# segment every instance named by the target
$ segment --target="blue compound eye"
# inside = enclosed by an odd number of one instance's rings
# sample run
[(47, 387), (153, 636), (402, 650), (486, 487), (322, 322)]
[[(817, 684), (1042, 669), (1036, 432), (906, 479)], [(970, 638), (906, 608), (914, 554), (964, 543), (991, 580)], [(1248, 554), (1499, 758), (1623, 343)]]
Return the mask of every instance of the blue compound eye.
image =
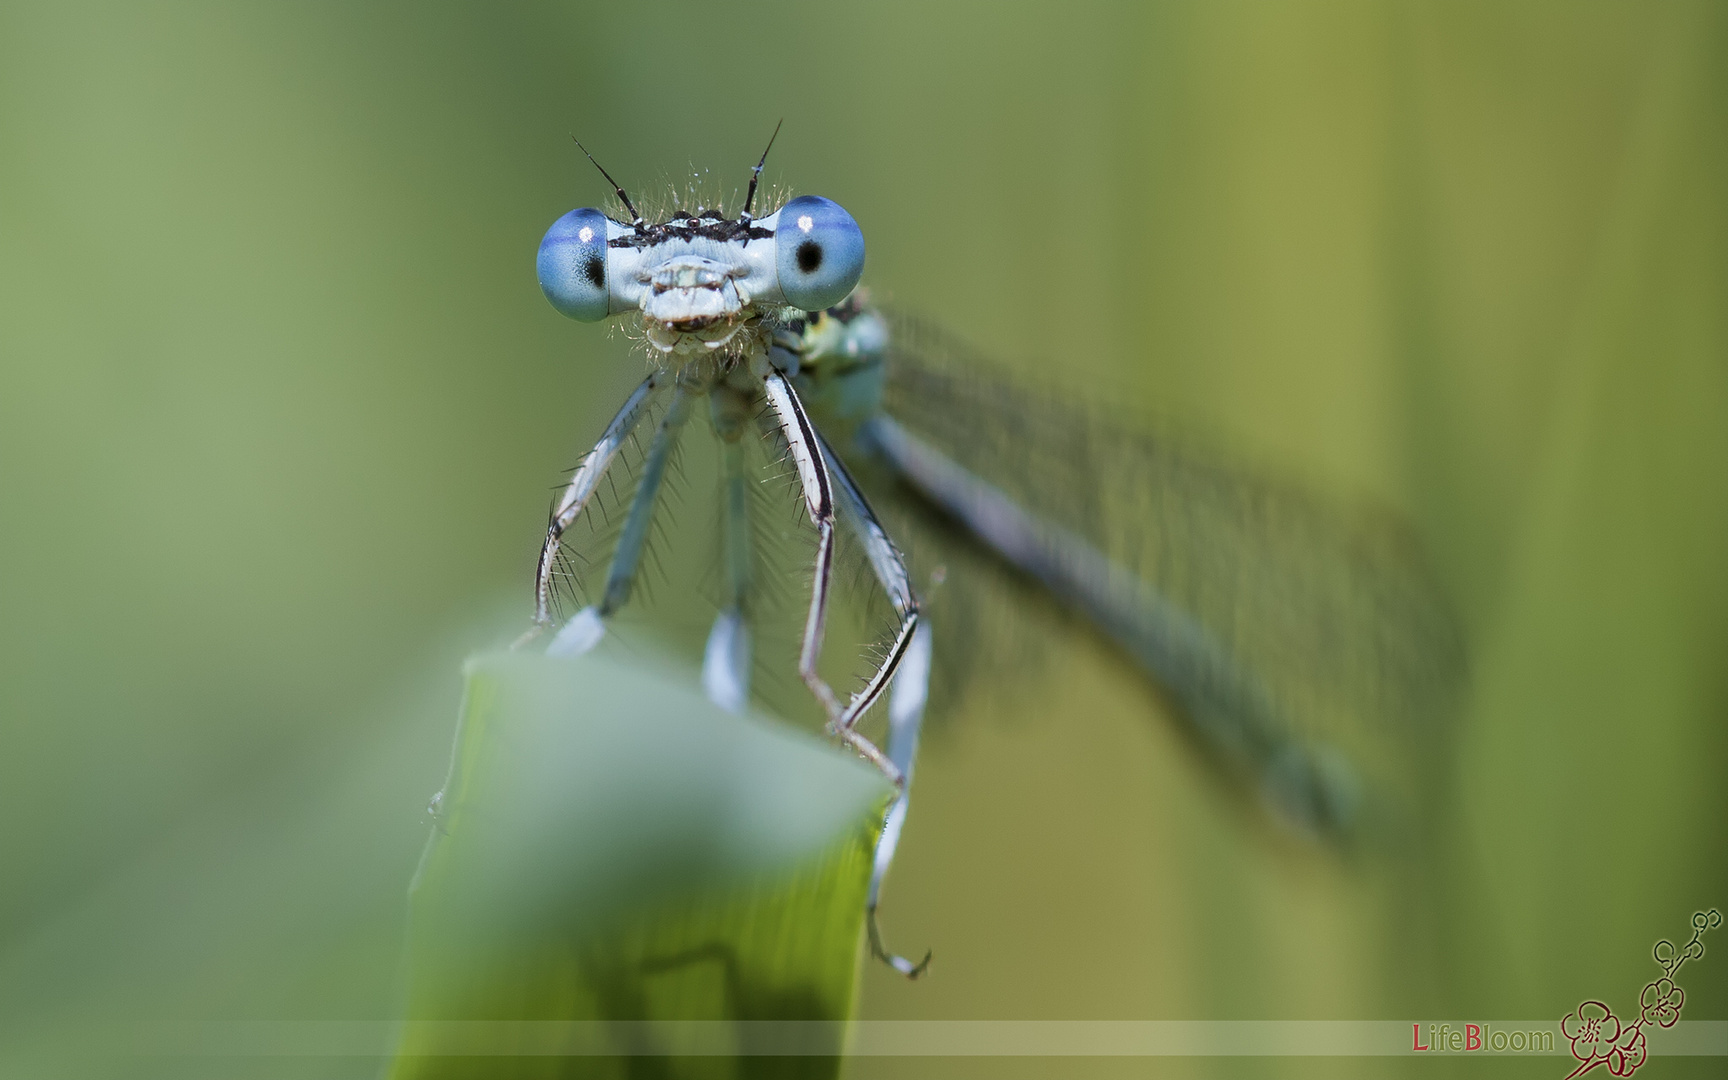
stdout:
[(609, 314), (609, 293), (607, 281), (607, 218), (598, 210), (585, 208), (571, 211), (557, 220), (545, 234), (537, 256), (538, 279), (547, 298), (562, 314), (581, 321), (591, 322), (603, 320)]
[(775, 236), (778, 281), (787, 303), (808, 311), (820, 311), (840, 302), (851, 292), (861, 276), (865, 254), (862, 232), (852, 217), (835, 202), (816, 196), (800, 196), (780, 209)]

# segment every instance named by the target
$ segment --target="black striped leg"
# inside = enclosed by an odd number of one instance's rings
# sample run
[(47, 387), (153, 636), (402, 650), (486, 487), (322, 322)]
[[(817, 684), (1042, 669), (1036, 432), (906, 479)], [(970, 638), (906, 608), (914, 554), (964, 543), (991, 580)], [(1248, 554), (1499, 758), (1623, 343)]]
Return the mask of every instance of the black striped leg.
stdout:
[(848, 472), (825, 440), (819, 440), (843, 517), (852, 526), (876, 578), (892, 602), (900, 623), (892, 648), (878, 672), (851, 700), (842, 721), (852, 727), (889, 684), (888, 757), (904, 778), (904, 783), (887, 808), (875, 850), (866, 910), (868, 938), (871, 954), (909, 978), (917, 978), (928, 968), (930, 953), (916, 963), (886, 950), (876, 916), (881, 886), (892, 863), (908, 810), (910, 787), (930, 676), (931, 640), (929, 628), (922, 623), (906, 564)]
[(670, 404), (658, 427), (643, 465), (636, 490), (612, 557), (601, 602), (583, 609), (562, 627), (547, 646), (547, 655), (564, 656), (582, 654), (595, 646), (605, 633), (605, 621), (628, 601), (632, 588), (667, 465), (690, 412), (691, 394), (680, 386), (674, 389)]
[[(841, 716), (838, 726), (850, 731), (889, 685), (905, 655), (919, 622), (919, 609), (904, 560), (881, 525), (856, 484), (826, 441), (817, 434), (818, 443), (831, 478), (837, 504), (864, 549), (874, 575), (888, 596), (899, 621), (895, 639), (885, 659), (863, 688), (853, 695)], [(896, 760), (903, 773), (907, 768)]]
[(656, 373), (647, 378), (633, 392), (608, 426), (598, 443), (582, 460), (553, 510), (537, 566), (533, 626), (511, 647), (519, 648), (535, 638), (552, 622), (551, 598), (556, 562), (563, 535), (585, 510), (602, 478), (615, 459), (624, 441), (638, 424), (665, 379), (664, 374)]
[(716, 386), (710, 398), (714, 427), (721, 444), (721, 477), (722, 587), (721, 607), (708, 637), (702, 671), (702, 685), (709, 699), (728, 712), (742, 712), (748, 705), (751, 661), (751, 638), (744, 614), (752, 591), (754, 559), (749, 520), (749, 493), (742, 435), (754, 406), (748, 398), (730, 386)]
[(873, 955), (912, 980), (925, 972), (932, 956), (929, 950), (917, 964), (885, 949), (877, 917), (882, 882), (890, 869), (909, 808), (909, 792), (921, 724), (927, 699), (932, 653), (931, 630), (921, 622), (914, 632), (889, 693), (889, 758), (905, 775), (906, 784), (888, 806), (875, 850), (866, 908), (868, 943)]
[(782, 375), (771, 370), (764, 378), (765, 394), (776, 417), (796, 469), (809, 518), (816, 529), (818, 541), (810, 603), (799, 659), (800, 676), (829, 717), (829, 727), (834, 733), (883, 772), (900, 790), (904, 790), (904, 774), (871, 742), (862, 736), (847, 720), (848, 709), (841, 706), (833, 690), (821, 676), (818, 669), (831, 584), (834, 549), (835, 500), (829, 471), (824, 463), (815, 431), (794, 391)]

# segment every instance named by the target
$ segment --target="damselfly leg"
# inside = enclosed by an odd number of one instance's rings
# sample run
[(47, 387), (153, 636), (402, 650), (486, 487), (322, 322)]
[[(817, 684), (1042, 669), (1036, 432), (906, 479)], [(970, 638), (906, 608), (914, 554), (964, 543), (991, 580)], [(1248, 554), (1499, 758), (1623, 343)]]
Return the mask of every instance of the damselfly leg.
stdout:
[(746, 615), (753, 589), (754, 557), (750, 522), (749, 483), (743, 436), (753, 404), (745, 394), (732, 386), (720, 386), (711, 395), (711, 416), (720, 445), (721, 493), (722, 594), (719, 611), (706, 642), (701, 680), (706, 697), (729, 712), (742, 712), (748, 706), (751, 656), (750, 628)]
[(875, 850), (866, 908), (868, 941), (872, 954), (909, 978), (917, 978), (927, 969), (932, 955), (929, 950), (917, 964), (888, 951), (883, 943), (877, 916), (881, 887), (890, 868), (908, 812), (911, 780), (928, 692), (932, 654), (932, 641), (930, 627), (921, 623), (914, 627), (890, 692), (888, 750), (889, 759), (902, 771), (904, 782), (887, 810)]
[(552, 596), (559, 552), (564, 534), (589, 505), (599, 484), (616, 458), (624, 442), (632, 433), (667, 380), (665, 372), (655, 372), (647, 377), (632, 393), (610, 423), (593, 449), (582, 459), (551, 513), (536, 572), (534, 617), (530, 628), (513, 646), (522, 648), (552, 624)]
[(628, 601), (633, 585), (667, 467), (690, 412), (692, 394), (680, 385), (673, 390), (670, 404), (655, 432), (625, 522), (614, 551), (600, 603), (583, 609), (557, 633), (546, 649), (549, 655), (576, 655), (590, 650), (603, 636), (606, 621)]
[(810, 600), (799, 658), (799, 675), (824, 709), (831, 731), (877, 767), (902, 791), (905, 783), (904, 774), (876, 745), (856, 730), (857, 719), (891, 679), (905, 651), (905, 642), (916, 619), (915, 609), (907, 613), (898, 640), (859, 694), (844, 708), (818, 668), (833, 578), (835, 507), (834, 487), (813, 426), (794, 390), (779, 371), (770, 371), (763, 379), (765, 391), (798, 476), (807, 514), (818, 535)]
[(824, 462), (833, 481), (833, 490), (844, 518), (851, 523), (874, 575), (888, 596), (898, 621), (894, 638), (884, 662), (860, 690), (850, 699), (838, 723), (845, 730), (851, 730), (881, 694), (895, 675), (919, 622), (919, 610), (904, 559), (889, 537), (852, 478), (826, 441), (818, 433), (817, 438)]
[(890, 683), (887, 757), (902, 777), (895, 796), (888, 809), (875, 851), (866, 912), (869, 945), (873, 955), (909, 978), (918, 978), (932, 959), (929, 952), (916, 964), (885, 949), (877, 919), (880, 887), (891, 865), (908, 810), (911, 779), (928, 691), (932, 643), (929, 629), (921, 622), (919, 607), (904, 560), (853, 479), (825, 439), (818, 435), (818, 442), (831, 476), (840, 511), (864, 550), (872, 572), (890, 599), (899, 623), (888, 657), (871, 679), (852, 697), (842, 721), (849, 731)]

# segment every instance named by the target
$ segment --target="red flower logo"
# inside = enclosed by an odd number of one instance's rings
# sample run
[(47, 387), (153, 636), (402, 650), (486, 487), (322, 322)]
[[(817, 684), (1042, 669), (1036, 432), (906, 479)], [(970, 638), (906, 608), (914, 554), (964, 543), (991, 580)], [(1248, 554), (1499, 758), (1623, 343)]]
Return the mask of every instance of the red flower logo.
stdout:
[(1661, 978), (1646, 985), (1641, 995), (1641, 1015), (1644, 1023), (1655, 1023), (1664, 1028), (1671, 1027), (1679, 1018), (1684, 1000), (1683, 990), (1667, 978)]
[(1683, 990), (1671, 978), (1684, 963), (1704, 955), (1703, 934), (1722, 925), (1722, 915), (1715, 909), (1693, 914), (1693, 935), (1682, 950), (1665, 939), (1654, 946), (1654, 957), (1665, 974), (1642, 988), (1639, 1013), (1630, 1025), (1623, 1025), (1602, 1001), (1587, 1001), (1561, 1020), (1561, 1033), (1571, 1041), (1571, 1053), (1580, 1063), (1565, 1079), (1573, 1080), (1605, 1063), (1615, 1077), (1629, 1077), (1647, 1061), (1646, 1026), (1654, 1024), (1666, 1029), (1672, 1027), (1680, 1017), (1685, 998)]
[(1570, 1041), (1572, 1054), (1578, 1061), (1591, 1061), (1601, 1058), (1605, 1059), (1620, 1035), (1622, 1026), (1605, 1004), (1597, 1001), (1586, 1001), (1561, 1021), (1561, 1033)]

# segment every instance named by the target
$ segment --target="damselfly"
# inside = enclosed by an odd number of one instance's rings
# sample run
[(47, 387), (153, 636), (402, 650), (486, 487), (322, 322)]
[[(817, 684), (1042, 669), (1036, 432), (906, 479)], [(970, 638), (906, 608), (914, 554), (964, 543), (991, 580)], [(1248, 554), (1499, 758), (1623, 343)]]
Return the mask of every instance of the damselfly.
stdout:
[[(753, 212), (766, 150), (735, 217), (703, 205), (648, 220), (602, 168), (623, 213), (578, 208), (554, 222), (539, 248), (538, 275), (546, 296), (561, 313), (591, 323), (622, 315), (644, 342), (651, 366), (554, 503), (536, 574), (534, 623), (519, 647), (552, 630), (547, 653), (569, 655), (592, 649), (631, 596), (669, 463), (698, 402), (704, 400), (720, 449), (720, 610), (707, 636), (701, 682), (712, 701), (736, 712), (749, 703), (753, 601), (761, 587), (752, 548), (750, 439), (764, 438), (792, 468), (815, 544), (796, 669), (834, 735), (880, 769), (895, 786), (877, 848), (867, 914), (871, 952), (911, 977), (924, 968), (883, 949), (875, 917), (880, 888), (899, 839), (932, 667), (937, 635), (924, 616), (908, 562), (864, 492), (916, 499), (923, 512), (1092, 623), (1159, 683), (1208, 754), (1261, 789), (1286, 817), (1321, 831), (1342, 831), (1361, 810), (1361, 770), (1336, 733), (1405, 724), (1440, 696), (1458, 668), (1451, 626), (1399, 530), (1348, 518), (1150, 436), (1123, 434), (1090, 409), (1015, 388), (928, 326), (883, 313), (858, 286), (865, 260), (862, 230), (838, 203), (805, 194), (758, 218)], [(892, 628), (859, 687), (842, 697), (823, 675), (820, 661), (835, 583), (837, 529), (854, 541), (893, 614)], [(597, 599), (561, 621), (555, 604), (565, 540), (650, 411), (659, 409)], [(889, 713), (885, 747), (864, 736), (859, 722), (886, 693)]]

